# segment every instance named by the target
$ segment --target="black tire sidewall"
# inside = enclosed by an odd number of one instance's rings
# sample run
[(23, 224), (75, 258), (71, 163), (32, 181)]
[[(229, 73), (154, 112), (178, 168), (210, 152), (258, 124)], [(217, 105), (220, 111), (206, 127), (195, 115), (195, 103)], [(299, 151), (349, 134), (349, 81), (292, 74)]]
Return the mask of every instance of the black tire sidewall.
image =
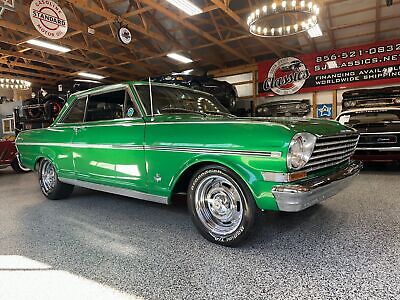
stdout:
[[(214, 243), (226, 246), (234, 246), (238, 244), (246, 238), (250, 232), (253, 226), (257, 209), (255, 205), (254, 199), (250, 191), (241, 178), (228, 168), (218, 165), (211, 165), (201, 169), (196, 172), (189, 183), (187, 200), (188, 202), (188, 208), (191, 214), (192, 220), (198, 230), (205, 238)], [(194, 195), (199, 182), (203, 179), (211, 175), (217, 175), (222, 176), (232, 182), (236, 188), (240, 190), (244, 197), (242, 200), (243, 208), (243, 215), (242, 220), (236, 231), (226, 236), (218, 236), (208, 231), (206, 227), (203, 225), (198, 216), (195, 207)]]
[[(40, 184), (41, 191), (45, 197), (51, 200), (58, 200), (66, 198), (72, 193), (74, 186), (72, 185), (66, 184), (59, 181), (57, 171), (54, 165), (51, 161), (47, 159), (44, 159), (40, 161), (39, 170), (39, 186)], [(53, 168), (54, 168), (56, 179), (56, 184), (54, 188), (50, 191), (46, 192), (43, 186), (42, 177), (42, 170), (44, 162), (48, 162), (51, 163)]]

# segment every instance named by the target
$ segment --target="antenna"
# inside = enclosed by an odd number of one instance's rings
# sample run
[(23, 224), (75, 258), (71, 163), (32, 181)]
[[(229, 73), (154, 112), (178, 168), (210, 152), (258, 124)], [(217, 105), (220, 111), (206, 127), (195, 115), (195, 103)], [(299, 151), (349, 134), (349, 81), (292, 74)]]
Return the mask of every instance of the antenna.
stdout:
[(154, 117), (153, 104), (152, 88), (150, 76), (149, 79), (149, 91), (150, 101), (151, 117)]

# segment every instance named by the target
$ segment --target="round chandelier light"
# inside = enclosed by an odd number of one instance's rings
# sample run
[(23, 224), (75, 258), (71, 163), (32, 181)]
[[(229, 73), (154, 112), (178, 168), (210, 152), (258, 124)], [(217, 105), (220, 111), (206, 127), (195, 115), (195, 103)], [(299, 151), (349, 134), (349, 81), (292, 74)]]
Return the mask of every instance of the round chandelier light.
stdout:
[(0, 78), (0, 88), (10, 89), (21, 90), (28, 90), (31, 86), (31, 82), (24, 80), (17, 79), (11, 78)]
[(298, 1), (295, 0), (291, 1), (283, 1), (266, 4), (260, 8), (258, 8), (248, 16), (247, 23), (248, 24), (250, 33), (256, 36), (263, 37), (280, 37), (294, 35), (308, 30), (318, 24), (319, 7), (312, 1)]

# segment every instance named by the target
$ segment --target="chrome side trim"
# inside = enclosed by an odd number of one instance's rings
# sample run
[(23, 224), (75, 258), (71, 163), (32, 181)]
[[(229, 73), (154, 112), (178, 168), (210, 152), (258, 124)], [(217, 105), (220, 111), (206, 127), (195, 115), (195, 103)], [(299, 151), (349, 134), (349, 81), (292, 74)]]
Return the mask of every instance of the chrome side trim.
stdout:
[(215, 149), (193, 148), (185, 147), (163, 146), (144, 146), (140, 145), (118, 144), (83, 144), (77, 143), (28, 143), (20, 142), (17, 146), (48, 146), (61, 147), (78, 148), (101, 149), (113, 149), (136, 150), (146, 150), (161, 151), (182, 152), (202, 154), (215, 154), (232, 155), (255, 156), (278, 158), (282, 156), (282, 153), (277, 151), (270, 152), (266, 151), (255, 151), (233, 150)]
[(361, 148), (356, 148), (356, 151), (362, 150), (366, 151), (370, 150), (383, 151), (400, 151), (400, 147), (386, 147), (374, 148), (368, 147), (365, 147)]
[(360, 133), (360, 135), (380, 135), (395, 134), (400, 134), (400, 132), (391, 132), (387, 131), (389, 132), (379, 132), (373, 133), (374, 132), (367, 133), (369, 132), (365, 133)]
[(237, 155), (254, 156), (271, 157), (281, 157), (282, 153), (280, 152), (275, 152), (253, 151), (234, 150), (214, 149), (192, 148), (186, 147), (182, 147), (152, 146), (145, 146), (145, 150), (164, 151), (187, 152), (191, 153), (210, 154), (214, 154)]
[(135, 150), (144, 150), (144, 147), (141, 145), (118, 144), (90, 144), (68, 143), (27, 143), (21, 142), (23, 143), (18, 143), (18, 146), (50, 146), (59, 147), (80, 148), (101, 149), (116, 149)]
[(129, 189), (109, 186), (73, 179), (59, 177), (58, 180), (64, 183), (78, 186), (94, 190), (125, 196), (138, 199), (164, 204), (168, 204), (168, 198), (166, 197), (150, 194), (145, 193)]

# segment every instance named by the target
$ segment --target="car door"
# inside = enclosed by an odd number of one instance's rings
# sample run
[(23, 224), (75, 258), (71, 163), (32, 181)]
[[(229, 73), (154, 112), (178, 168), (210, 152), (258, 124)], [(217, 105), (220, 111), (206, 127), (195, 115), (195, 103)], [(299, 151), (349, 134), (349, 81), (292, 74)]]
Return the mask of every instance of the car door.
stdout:
[(143, 143), (145, 125), (137, 106), (132, 100), (132, 94), (127, 87), (105, 91), (89, 95), (85, 116), (85, 122), (77, 130), (73, 140), (76, 151), (74, 157), (75, 170), (78, 179), (99, 184), (128, 188), (146, 192), (146, 173)]
[(48, 128), (46, 134), (47, 141), (56, 147), (52, 147), (53, 155), (56, 159), (55, 163), (56, 163), (60, 177), (75, 177), (75, 169), (73, 161), (73, 157), (75, 154), (75, 149), (72, 142), (75, 134), (76, 128), (82, 127), (87, 99), (87, 95), (79, 97), (73, 101), (66, 112), (57, 124)]

